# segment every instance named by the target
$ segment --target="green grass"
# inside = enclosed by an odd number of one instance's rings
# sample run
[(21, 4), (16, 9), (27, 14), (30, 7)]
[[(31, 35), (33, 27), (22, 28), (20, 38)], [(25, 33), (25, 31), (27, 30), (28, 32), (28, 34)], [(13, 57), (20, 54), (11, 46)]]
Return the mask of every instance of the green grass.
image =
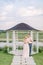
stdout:
[(13, 57), (14, 56), (6, 53), (2, 53), (4, 52), (0, 51), (0, 65), (11, 65), (12, 59)]
[(40, 53), (39, 53), (33, 56), (36, 63), (36, 65), (43, 65), (43, 52), (42, 52)]

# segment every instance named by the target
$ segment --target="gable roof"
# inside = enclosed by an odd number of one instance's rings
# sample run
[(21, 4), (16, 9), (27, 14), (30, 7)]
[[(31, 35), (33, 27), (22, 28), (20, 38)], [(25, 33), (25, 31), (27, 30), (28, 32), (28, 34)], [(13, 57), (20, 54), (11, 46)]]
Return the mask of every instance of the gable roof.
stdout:
[(7, 30), (38, 30), (34, 28), (27, 24), (24, 23), (20, 23), (15, 26)]

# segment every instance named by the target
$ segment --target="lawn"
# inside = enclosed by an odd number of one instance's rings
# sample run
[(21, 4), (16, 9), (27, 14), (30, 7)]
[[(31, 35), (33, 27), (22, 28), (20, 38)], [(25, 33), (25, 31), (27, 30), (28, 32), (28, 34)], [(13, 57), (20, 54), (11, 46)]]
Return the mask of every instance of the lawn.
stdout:
[(13, 55), (8, 54), (1, 51), (0, 52), (0, 65), (11, 65), (12, 60), (13, 56)]
[(39, 53), (33, 56), (36, 63), (36, 65), (43, 65), (43, 52), (42, 52), (40, 53)]

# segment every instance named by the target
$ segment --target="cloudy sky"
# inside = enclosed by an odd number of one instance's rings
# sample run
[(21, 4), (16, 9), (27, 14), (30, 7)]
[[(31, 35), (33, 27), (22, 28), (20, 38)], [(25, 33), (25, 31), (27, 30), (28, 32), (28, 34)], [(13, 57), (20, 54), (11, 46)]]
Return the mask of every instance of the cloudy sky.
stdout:
[(42, 31), (43, 27), (43, 0), (0, 0), (0, 29), (7, 29), (14, 26), (15, 25), (19, 23), (24, 23), (24, 22), (37, 29), (41, 29)]

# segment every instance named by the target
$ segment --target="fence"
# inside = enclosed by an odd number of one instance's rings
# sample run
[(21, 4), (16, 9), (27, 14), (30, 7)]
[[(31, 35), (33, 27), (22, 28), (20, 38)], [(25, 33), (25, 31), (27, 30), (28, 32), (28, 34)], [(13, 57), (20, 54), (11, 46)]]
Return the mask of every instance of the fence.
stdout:
[[(20, 31), (16, 32), (18, 31), (15, 32), (16, 38), (15, 36), (17, 42), (18, 41), (23, 41), (24, 37), (31, 31), (21, 31), (23, 32)], [(6, 42), (6, 32), (2, 33), (4, 32), (0, 33), (0, 42)], [(38, 40), (39, 42), (43, 42), (43, 32), (39, 31), (41, 32), (38, 32)], [(12, 32), (10, 30), (9, 35), (9, 42), (12, 42)], [(36, 35), (36, 31), (34, 31), (33, 34), (33, 41), (36, 41), (36, 37), (37, 39)]]

